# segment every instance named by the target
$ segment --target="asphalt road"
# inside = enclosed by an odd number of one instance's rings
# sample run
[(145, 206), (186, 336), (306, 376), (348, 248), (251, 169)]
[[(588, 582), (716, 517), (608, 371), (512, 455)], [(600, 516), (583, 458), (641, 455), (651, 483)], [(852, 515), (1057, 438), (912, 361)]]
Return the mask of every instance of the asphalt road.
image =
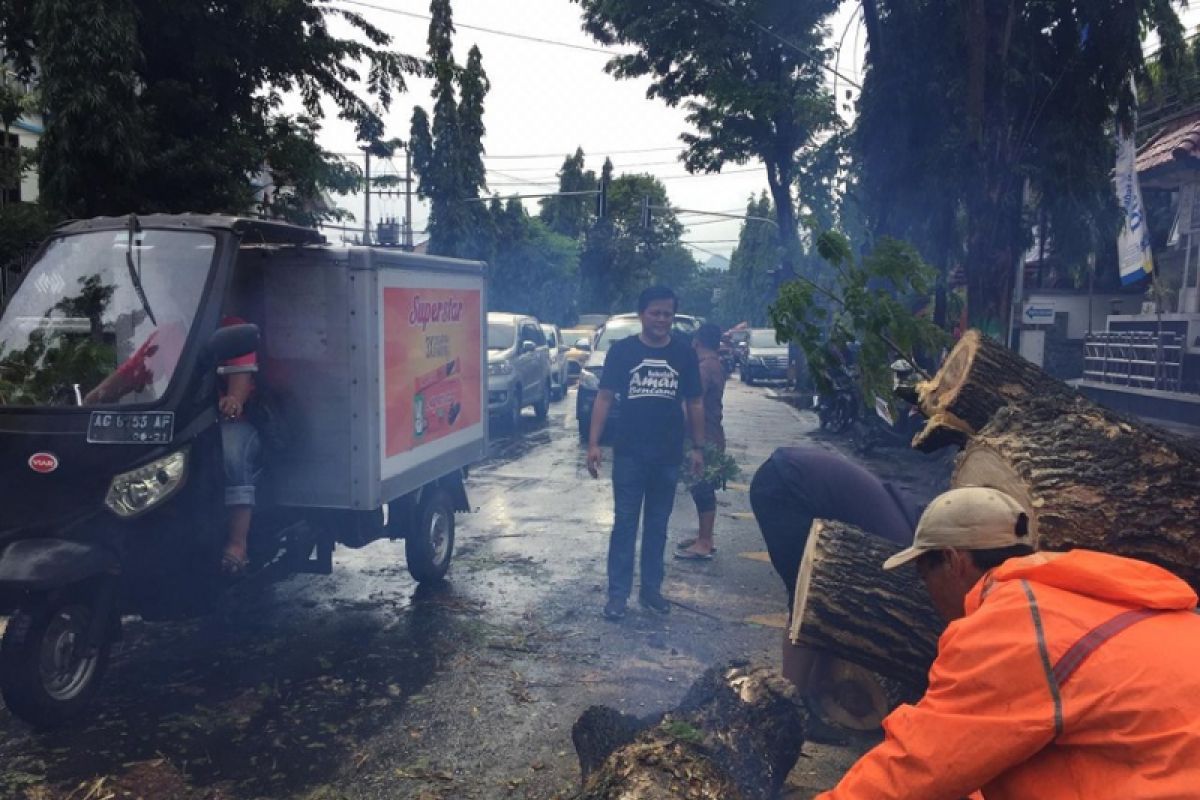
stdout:
[[(775, 447), (787, 444), (839, 445), (814, 432), (816, 418), (772, 397), (775, 392), (730, 381), (726, 394), (726, 430), (744, 477), (718, 496), (718, 558), (705, 563), (671, 561), (664, 593), (680, 603), (668, 618), (654, 617), (634, 606), (622, 624), (603, 621), (604, 559), (611, 516), (611, 484), (588, 477), (574, 421), (574, 394), (554, 406), (547, 422), (524, 417), (520, 431), (493, 441), (489, 460), (472, 471), (468, 491), (477, 512), (459, 517), (457, 550), (449, 581), (438, 589), (417, 588), (403, 567), (403, 543), (377, 543), (362, 550), (338, 550), (332, 577), (296, 576), (272, 586), (242, 589), (230, 595), (216, 614), (183, 625), (130, 621), (93, 716), (64, 731), (35, 735), (0, 708), (0, 798), (39, 800), (300, 798), (307, 800), (386, 798), (567, 798), (578, 786), (578, 770), (569, 728), (584, 707), (601, 702), (639, 715), (670, 708), (707, 666), (740, 658), (778, 664), (785, 599), (782, 586), (770, 568), (749, 509), (745, 483)], [(808, 745), (792, 777), (797, 800), (829, 785), (854, 757), (853, 749)], [(873, 467), (927, 495), (938, 477), (895, 451), (875, 457)], [(691, 499), (681, 488), (671, 522), (672, 541), (690, 536), (697, 522)]]

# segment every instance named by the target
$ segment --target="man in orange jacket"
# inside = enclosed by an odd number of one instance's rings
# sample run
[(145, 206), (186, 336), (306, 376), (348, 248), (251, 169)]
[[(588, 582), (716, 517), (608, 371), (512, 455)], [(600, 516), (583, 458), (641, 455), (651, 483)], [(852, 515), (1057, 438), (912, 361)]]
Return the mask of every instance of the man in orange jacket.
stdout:
[(1169, 572), (1145, 562), (1084, 550), (1061, 553), (1033, 553), (1029, 522), (1020, 505), (1006, 494), (985, 488), (961, 488), (938, 497), (920, 518), (912, 546), (885, 562), (885, 570), (915, 561), (936, 608), (951, 623), (940, 639), (927, 693), (916, 706), (901, 706), (884, 721), (886, 740), (859, 760), (834, 789), (817, 800), (958, 800), (980, 790), (985, 800), (1175, 800), (1200, 797), (1200, 622), (1195, 591)]

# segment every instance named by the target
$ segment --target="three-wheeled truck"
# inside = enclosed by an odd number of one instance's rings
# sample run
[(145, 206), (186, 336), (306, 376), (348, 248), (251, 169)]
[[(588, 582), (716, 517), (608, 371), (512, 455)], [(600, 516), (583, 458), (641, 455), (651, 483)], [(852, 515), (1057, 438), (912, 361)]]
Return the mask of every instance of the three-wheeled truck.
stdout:
[[(456, 512), (468, 511), (465, 470), (486, 452), (486, 265), (367, 247), (331, 246), (315, 231), (272, 222), (221, 216), (153, 215), (77, 221), (62, 226), (44, 243), (0, 317), (0, 614), (11, 614), (0, 647), (0, 692), (12, 713), (38, 726), (60, 723), (79, 713), (95, 694), (124, 613), (162, 620), (201, 610), (225, 584), (218, 569), (228, 530), (218, 399), (224, 364), (256, 353), (257, 373), (247, 415), (259, 429), (263, 452), (248, 550), (253, 574), (329, 573), (335, 545), (359, 547), (381, 538), (404, 539), (408, 569), (418, 582), (443, 578), (453, 551)], [(122, 395), (97, 389), (113, 375), (134, 372)]]

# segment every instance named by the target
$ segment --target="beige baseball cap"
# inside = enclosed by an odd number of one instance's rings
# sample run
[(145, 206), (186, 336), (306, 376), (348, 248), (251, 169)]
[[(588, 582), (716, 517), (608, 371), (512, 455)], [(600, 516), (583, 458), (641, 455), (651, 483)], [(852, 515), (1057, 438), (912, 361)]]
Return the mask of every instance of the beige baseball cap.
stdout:
[(1020, 544), (1033, 545), (1033, 538), (1029, 532), (1026, 514), (1021, 505), (1009, 495), (996, 489), (980, 487), (965, 487), (951, 490), (935, 498), (922, 514), (915, 532), (913, 545), (889, 558), (883, 565), (883, 569), (890, 570), (911, 562), (926, 552), (947, 549), (977, 550), (1003, 548)]

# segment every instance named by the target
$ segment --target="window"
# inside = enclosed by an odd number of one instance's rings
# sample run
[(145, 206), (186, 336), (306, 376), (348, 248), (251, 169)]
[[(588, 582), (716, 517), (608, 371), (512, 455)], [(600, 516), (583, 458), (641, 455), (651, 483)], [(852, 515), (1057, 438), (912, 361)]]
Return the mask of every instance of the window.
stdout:
[(536, 324), (526, 322), (522, 324), (521, 331), (521, 337), (522, 341), (530, 341), (539, 346), (545, 345), (546, 341), (544, 336), (539, 328)]

